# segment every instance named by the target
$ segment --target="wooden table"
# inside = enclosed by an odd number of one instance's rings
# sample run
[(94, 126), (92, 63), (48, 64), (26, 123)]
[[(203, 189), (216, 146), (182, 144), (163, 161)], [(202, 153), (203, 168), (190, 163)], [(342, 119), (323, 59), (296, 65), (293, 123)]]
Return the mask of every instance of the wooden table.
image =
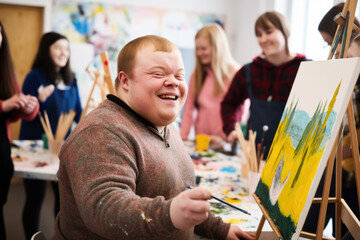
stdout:
[[(197, 181), (199, 181), (198, 186), (209, 190), (213, 196), (215, 196), (251, 213), (251, 215), (247, 215), (240, 211), (230, 207), (214, 199), (210, 200), (211, 206), (211, 210), (221, 217), (224, 221), (237, 225), (244, 231), (255, 233), (259, 224), (262, 214), (260, 208), (249, 194), (249, 180), (243, 177), (242, 168), (243, 160), (241, 153), (234, 156), (226, 155), (222, 153), (209, 150), (205, 152), (197, 152), (193, 142), (185, 142), (185, 145), (193, 159)], [(259, 239), (277, 239), (270, 226), (266, 221)]]
[[(255, 233), (261, 218), (262, 214), (261, 210), (249, 194), (249, 185), (248, 180), (243, 177), (241, 167), (243, 161), (241, 155), (231, 156), (223, 154), (218, 152), (210, 151), (200, 153), (196, 151), (193, 142), (187, 142), (185, 143), (190, 155), (199, 157), (199, 159), (194, 159), (195, 172), (199, 182), (198, 186), (208, 189), (212, 195), (227, 201), (251, 213), (250, 216), (223, 204), (215, 200), (210, 200), (212, 210), (225, 221), (238, 225), (242, 230)], [(51, 154), (48, 149), (43, 149), (43, 143), (40, 139), (36, 141), (12, 141), (20, 148), (12, 148), (12, 154), (15, 170), (13, 177), (48, 180), (57, 180), (56, 174), (59, 166), (59, 158)], [(276, 239), (276, 235), (272, 232), (271, 228), (266, 221), (259, 239)], [(15, 157), (19, 157), (21, 161), (17, 161)]]
[(12, 157), (14, 165), (14, 173), (13, 177), (32, 179), (48, 180), (57, 181), (57, 177), (56, 175), (59, 165), (59, 161), (58, 157), (50, 153), (48, 149), (43, 149), (43, 140), (14, 140), (13, 144), (19, 147), (12, 147)]

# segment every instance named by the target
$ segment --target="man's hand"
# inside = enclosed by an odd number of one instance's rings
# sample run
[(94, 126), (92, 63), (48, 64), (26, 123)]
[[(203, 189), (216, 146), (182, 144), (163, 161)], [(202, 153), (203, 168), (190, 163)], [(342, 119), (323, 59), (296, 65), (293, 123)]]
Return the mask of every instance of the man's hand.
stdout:
[(255, 236), (247, 232), (242, 231), (240, 228), (235, 225), (231, 225), (226, 239), (229, 240), (248, 240), (254, 240), (255, 238)]
[(182, 192), (172, 200), (170, 207), (170, 217), (173, 224), (175, 228), (179, 229), (184, 230), (188, 229), (205, 221), (208, 217), (208, 213), (210, 209), (210, 204), (207, 200), (211, 199), (211, 195), (209, 191), (201, 188), (196, 188), (188, 190)]

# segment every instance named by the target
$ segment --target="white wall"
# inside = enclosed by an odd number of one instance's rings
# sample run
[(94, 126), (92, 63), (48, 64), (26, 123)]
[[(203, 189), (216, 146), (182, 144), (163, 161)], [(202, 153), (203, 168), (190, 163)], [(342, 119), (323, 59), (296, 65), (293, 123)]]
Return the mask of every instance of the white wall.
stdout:
[(234, 51), (234, 57), (242, 64), (248, 63), (257, 55), (261, 53), (261, 50), (257, 43), (255, 35), (254, 26), (256, 20), (259, 15), (266, 11), (273, 10), (274, 6), (274, 0), (235, 0), (235, 6), (233, 9), (234, 20), (232, 21), (234, 25), (232, 30), (230, 34), (234, 34), (235, 38), (234, 40), (235, 44), (233, 49)]
[[(256, 55), (260, 53), (260, 48), (258, 47), (254, 33), (254, 23), (258, 15), (265, 11), (273, 9), (274, 4), (274, 0), (150, 0), (99, 0), (96, 2), (110, 3), (129, 6), (144, 6), (149, 7), (173, 9), (193, 11), (201, 13), (203, 12), (221, 14), (226, 16), (226, 32), (234, 58), (242, 64), (249, 62)], [(51, 30), (51, 4), (51, 0), (0, 0), (0, 3), (19, 4), (39, 6), (44, 6), (45, 12), (44, 30), (47, 31)], [(78, 2), (88, 2), (91, 0), (75, 0)], [(52, 0), (56, 2), (60, 0)]]

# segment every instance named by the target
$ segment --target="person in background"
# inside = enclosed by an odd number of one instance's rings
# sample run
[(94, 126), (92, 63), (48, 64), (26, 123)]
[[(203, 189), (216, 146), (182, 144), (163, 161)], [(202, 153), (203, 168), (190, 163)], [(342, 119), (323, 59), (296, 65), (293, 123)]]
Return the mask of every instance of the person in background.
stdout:
[(324, 41), (330, 46), (332, 45), (333, 39), (337, 29), (338, 25), (334, 20), (335, 16), (340, 13), (343, 9), (345, 4), (344, 2), (341, 2), (332, 7), (323, 17), (318, 26), (318, 30)]
[[(78, 89), (74, 73), (70, 70), (70, 52), (68, 39), (64, 36), (55, 32), (48, 32), (43, 35), (41, 39), (37, 54), (32, 65), (32, 69), (27, 75), (23, 85), (23, 92), (37, 97), (40, 104), (40, 110), (43, 114), (46, 109), (50, 122), (52, 132), (55, 133), (59, 117), (61, 113), (66, 113), (73, 109), (77, 112), (74, 121), (78, 122), (82, 111)], [(30, 239), (32, 235), (38, 231), (41, 206), (43, 201), (46, 188), (46, 181), (40, 180), (24, 179), (26, 198), (25, 205), (23, 211), (23, 222), (26, 238)], [(22, 122), (20, 132), (20, 139), (41, 139), (44, 132), (39, 118), (29, 122)], [(55, 207), (54, 209), (55, 217), (59, 210), (59, 197), (57, 182), (51, 182), (55, 195)]]
[[(256, 21), (255, 26), (255, 32), (258, 43), (262, 50), (261, 54), (253, 59), (251, 63), (245, 65), (236, 73), (232, 82), (221, 104), (221, 115), (223, 123), (223, 130), (227, 134), (229, 142), (234, 142), (237, 138), (237, 134), (235, 130), (236, 117), (240, 105), (248, 98), (250, 98), (250, 116), (247, 125), (247, 130), (251, 129), (257, 133), (256, 140), (257, 145), (264, 139), (261, 150), (265, 160), (268, 153), (279, 122), (296, 76), (297, 71), (301, 62), (308, 60), (304, 55), (290, 53), (288, 42), (290, 32), (286, 18), (278, 12), (272, 11), (263, 13)], [(266, 132), (265, 126), (268, 127)]]
[[(342, 181), (342, 197), (346, 202), (355, 215), (359, 218), (359, 210), (356, 185), (354, 171), (354, 160), (352, 156), (352, 151), (350, 147), (350, 136), (345, 133), (343, 140)], [(318, 29), (322, 37), (327, 44), (331, 46), (336, 33), (336, 30), (338, 25), (334, 20), (335, 16), (339, 14), (343, 10), (345, 3), (342, 2), (332, 7), (323, 17), (319, 24)], [(315, 233), (317, 228), (318, 218), (320, 208), (320, 204), (312, 204), (303, 227), (304, 231)], [(354, 112), (358, 138), (359, 140), (360, 134), (359, 126), (360, 128), (359, 115), (358, 115), (360, 108), (360, 93), (359, 89), (360, 85), (360, 81), (358, 79), (352, 95)], [(351, 38), (351, 42), (348, 51), (347, 57), (360, 57), (360, 38), (354, 38), (359, 34), (354, 32)], [(332, 217), (332, 223), (333, 235), (335, 235), (335, 208), (334, 204), (330, 204), (327, 209), (325, 220), (325, 227)], [(336, 172), (334, 168), (331, 184), (329, 196), (335, 196), (335, 190)], [(349, 240), (353, 238), (349, 232), (347, 232), (346, 226), (342, 223), (341, 229), (342, 229), (341, 233), (342, 239), (346, 239)], [(325, 171), (319, 185), (315, 197), (321, 197), (322, 195), (325, 177)], [(336, 49), (335, 58), (339, 58), (342, 44), (340, 42)], [(358, 26), (360, 26), (357, 18), (355, 18), (354, 23)]]
[(240, 65), (233, 59), (225, 33), (221, 26), (215, 23), (211, 23), (206, 25), (199, 30), (195, 37), (195, 48), (196, 62), (195, 69), (192, 74), (190, 79), (188, 96), (182, 117), (180, 133), (183, 140), (187, 140), (191, 127), (195, 125), (195, 134), (206, 134), (211, 136), (211, 144), (217, 146), (221, 147), (223, 141), (227, 140), (222, 128), (222, 122), (220, 114), (220, 104), (227, 90), (236, 71), (239, 69)]
[(210, 205), (208, 201), (211, 197), (210, 191), (200, 188), (187, 189), (186, 185), (194, 185), (195, 179), (194, 166), (177, 129), (171, 123), (175, 120), (184, 104), (187, 94), (187, 87), (185, 79), (185, 72), (180, 50), (170, 41), (159, 36), (148, 35), (132, 40), (123, 47), (118, 56), (117, 77), (115, 81), (116, 95), (111, 95), (81, 121), (67, 139), (60, 152), (60, 167), (57, 174), (59, 182), (61, 208), (56, 221), (55, 239), (193, 239), (194, 232), (205, 237), (219, 239), (255, 239), (252, 235), (242, 231), (236, 226), (225, 223), (210, 211)]
[(0, 20), (0, 205), (0, 239), (6, 239), (5, 225), (4, 223), (3, 208), (6, 202), (11, 180), (14, 170), (13, 163), (11, 157), (11, 151), (10, 142), (11, 138), (10, 133), (10, 122), (14, 122), (20, 118), (28, 121), (34, 119), (39, 109), (39, 104), (36, 98), (30, 95), (24, 95), (21, 91), (17, 81), (17, 79), (13, 65), (8, 42), (4, 27)]

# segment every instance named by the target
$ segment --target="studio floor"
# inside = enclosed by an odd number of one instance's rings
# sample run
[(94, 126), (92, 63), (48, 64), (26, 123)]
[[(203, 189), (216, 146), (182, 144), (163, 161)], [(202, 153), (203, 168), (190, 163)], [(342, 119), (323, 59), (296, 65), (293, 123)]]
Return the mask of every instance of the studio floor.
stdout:
[[(22, 224), (22, 210), (24, 205), (25, 199), (25, 192), (23, 183), (22, 179), (13, 178), (10, 188), (7, 202), (4, 208), (4, 215), (6, 228), (7, 240), (21, 240), (25, 239), (25, 236)], [(53, 235), (54, 231), (54, 223), (55, 221), (53, 213), (54, 201), (54, 196), (50, 184), (48, 184), (44, 201), (42, 207), (41, 211), (40, 224), (40, 229), (45, 235), (47, 239), (51, 239)]]

